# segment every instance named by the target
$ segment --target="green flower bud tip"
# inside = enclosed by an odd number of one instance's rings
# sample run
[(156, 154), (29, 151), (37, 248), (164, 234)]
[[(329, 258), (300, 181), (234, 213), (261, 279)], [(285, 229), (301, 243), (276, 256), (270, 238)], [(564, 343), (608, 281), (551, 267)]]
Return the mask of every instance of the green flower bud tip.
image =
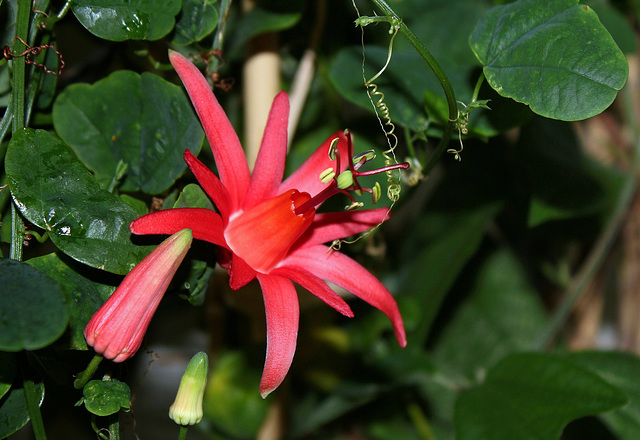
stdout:
[(208, 358), (207, 354), (203, 352), (198, 352), (190, 361), (180, 383), (176, 398), (169, 411), (169, 417), (178, 424), (184, 426), (194, 425), (200, 422), (203, 416), (202, 404), (208, 373)]

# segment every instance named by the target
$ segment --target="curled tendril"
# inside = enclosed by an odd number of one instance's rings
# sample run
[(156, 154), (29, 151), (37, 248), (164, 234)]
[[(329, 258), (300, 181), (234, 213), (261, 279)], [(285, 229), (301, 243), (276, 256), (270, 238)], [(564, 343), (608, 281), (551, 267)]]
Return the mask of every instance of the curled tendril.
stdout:
[[(41, 67), (45, 73), (51, 73), (57, 76), (60, 75), (65, 65), (62, 55), (59, 51), (55, 50), (54, 45), (47, 44), (31, 47), (21, 38), (17, 36), (15, 39), (21, 42), (25, 46), (25, 50), (19, 54), (12, 53), (10, 46), (4, 46), (3, 51), (3, 56), (8, 60), (24, 57), (27, 64), (31, 64), (37, 67)], [(37, 63), (33, 58), (37, 57), (46, 48), (50, 49), (59, 56), (60, 68), (56, 71), (48, 69), (47, 66), (41, 63)]]

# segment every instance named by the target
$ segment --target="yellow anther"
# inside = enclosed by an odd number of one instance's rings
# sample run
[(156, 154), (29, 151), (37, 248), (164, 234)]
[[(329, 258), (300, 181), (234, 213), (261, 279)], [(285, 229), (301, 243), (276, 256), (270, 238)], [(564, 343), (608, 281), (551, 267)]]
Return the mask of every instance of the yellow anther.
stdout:
[(353, 203), (345, 207), (345, 210), (350, 211), (355, 210), (364, 206), (364, 203), (362, 202), (353, 202)]
[(353, 186), (354, 182), (353, 173), (349, 170), (344, 170), (337, 178), (337, 185), (339, 189), (346, 189), (352, 186)]
[(330, 167), (320, 173), (319, 177), (322, 183), (325, 184), (329, 183), (329, 182), (335, 178), (336, 174), (333, 168)]
[(382, 193), (381, 188), (379, 182), (376, 182), (372, 189), (372, 203), (375, 205), (380, 198)]
[(337, 145), (339, 141), (339, 138), (336, 138), (332, 140), (330, 145), (328, 154), (330, 159), (332, 161), (336, 159), (336, 155), (337, 149), (338, 151)]
[(361, 161), (363, 157), (365, 159), (365, 163), (375, 159), (376, 155), (374, 150), (368, 150), (353, 157), (353, 162), (357, 163)]

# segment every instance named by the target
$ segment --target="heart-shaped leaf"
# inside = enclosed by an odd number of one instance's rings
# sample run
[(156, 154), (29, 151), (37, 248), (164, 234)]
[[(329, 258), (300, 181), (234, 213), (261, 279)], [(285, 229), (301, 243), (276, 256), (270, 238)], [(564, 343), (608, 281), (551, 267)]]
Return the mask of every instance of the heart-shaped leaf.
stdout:
[(93, 85), (79, 84), (70, 86), (57, 98), (53, 108), (53, 122), (57, 132), (90, 170), (94, 172), (97, 180), (105, 187), (115, 178), (117, 165), (121, 160), (128, 167), (120, 188), (123, 192), (140, 190), (150, 194), (157, 194), (167, 189), (187, 169), (182, 156), (185, 148), (197, 155), (201, 147), (204, 135), (199, 122), (183, 90), (155, 75), (148, 73), (140, 75), (130, 71), (118, 71)]
[(139, 40), (156, 40), (165, 36), (173, 29), (175, 22), (175, 17), (181, 9), (181, 0), (130, 0), (123, 2), (108, 0), (74, 0), (71, 4), (72, 11), (80, 23), (93, 34), (104, 39), (114, 41), (123, 41), (128, 39)]
[(0, 350), (10, 351), (33, 350), (42, 348), (52, 343), (59, 338), (66, 329), (69, 318), (67, 299), (59, 285), (53, 280), (27, 264), (4, 258), (0, 263), (0, 325)]
[(115, 379), (108, 380), (93, 380), (87, 383), (83, 389), (84, 403), (87, 410), (92, 413), (99, 416), (106, 416), (117, 413), (121, 408), (127, 412), (130, 408), (131, 392), (128, 385)]
[(520, 0), (513, 3), (492, 8), (482, 18), (470, 36), (470, 46), (484, 67), (484, 73), (490, 85), (501, 95), (529, 105), (534, 112), (546, 117), (564, 120), (581, 120), (600, 113), (610, 105), (626, 81), (629, 67), (624, 56), (593, 10), (586, 5), (579, 5), (577, 0)]
[(117, 196), (102, 189), (91, 174), (78, 160), (73, 151), (54, 135), (44, 130), (25, 129), (13, 135), (8, 147), (5, 168), (9, 186), (15, 202), (23, 215), (36, 226), (49, 232), (50, 238), (61, 251), (79, 261), (93, 267), (120, 274), (126, 274), (150, 251), (150, 247), (136, 246), (130, 240), (129, 223), (137, 217), (137, 213)]

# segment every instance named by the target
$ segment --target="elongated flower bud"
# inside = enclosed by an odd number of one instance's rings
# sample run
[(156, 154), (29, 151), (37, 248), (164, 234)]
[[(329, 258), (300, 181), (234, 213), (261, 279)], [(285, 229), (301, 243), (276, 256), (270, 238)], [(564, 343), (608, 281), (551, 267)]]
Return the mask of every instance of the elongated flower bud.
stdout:
[(208, 371), (208, 358), (207, 354), (203, 352), (198, 352), (190, 361), (185, 372), (182, 377), (174, 403), (170, 406), (169, 416), (173, 421), (182, 426), (194, 425), (200, 422), (203, 416), (203, 410), (202, 406), (204, 393), (206, 386)]
[(124, 279), (120, 285), (106, 302), (93, 316), (85, 328), (84, 334), (88, 345), (93, 347), (96, 352), (115, 362), (122, 362), (133, 356), (139, 348), (150, 322), (174, 275), (190, 247), (193, 237), (191, 229), (183, 229), (165, 240), (138, 264), (134, 268)]

